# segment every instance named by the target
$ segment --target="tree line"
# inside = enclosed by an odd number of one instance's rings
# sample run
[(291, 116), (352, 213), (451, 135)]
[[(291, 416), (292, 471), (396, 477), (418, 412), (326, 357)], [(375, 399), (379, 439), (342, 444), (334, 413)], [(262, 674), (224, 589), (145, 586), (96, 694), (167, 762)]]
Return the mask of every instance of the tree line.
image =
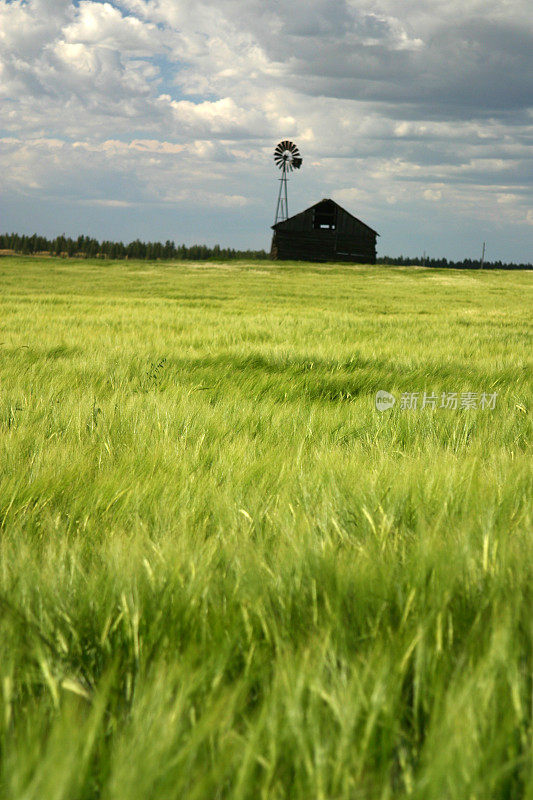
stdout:
[(169, 259), (202, 261), (211, 259), (230, 260), (245, 258), (255, 260), (268, 258), (268, 254), (263, 250), (236, 250), (232, 248), (222, 248), (218, 244), (211, 247), (196, 244), (191, 246), (181, 245), (176, 246), (173, 241), (168, 240), (164, 243), (158, 242), (144, 242), (138, 239), (127, 244), (105, 240), (101, 242), (94, 238), (81, 235), (75, 239), (62, 235), (52, 239), (34, 234), (30, 236), (13, 233), (0, 234), (0, 250), (11, 250), (17, 253), (31, 255), (36, 254), (75, 257), (111, 259), (133, 259), (150, 260)]
[[(378, 259), (380, 264), (404, 266), (418, 266), (422, 265), (431, 268), (480, 269), (480, 260), (472, 259), (465, 259), (458, 261), (452, 261), (445, 258), (432, 258), (425, 256), (416, 258), (406, 257), (402, 255), (398, 257), (391, 257), (385, 256)], [(516, 269), (529, 270), (533, 269), (533, 265), (529, 263), (502, 262), (500, 259), (496, 261), (484, 261), (483, 265), (483, 269), (502, 269), (511, 270)]]
[[(54, 256), (111, 259), (168, 260), (233, 260), (237, 259), (258, 260), (269, 259), (269, 254), (264, 250), (238, 250), (231, 248), (222, 248), (217, 244), (212, 247), (196, 244), (188, 247), (184, 244), (176, 246), (173, 241), (159, 242), (144, 242), (138, 239), (127, 244), (105, 240), (101, 242), (94, 238), (82, 235), (74, 239), (63, 235), (50, 239), (36, 234), (30, 235), (11, 233), (0, 234), (0, 250), (9, 250), (19, 254), (44, 254)], [(397, 257), (382, 256), (378, 260), (380, 264), (404, 266), (418, 266), (423, 265), (434, 268), (480, 269), (480, 260), (465, 259), (458, 261), (452, 261), (445, 258), (407, 257), (401, 255)], [(533, 269), (533, 264), (496, 261), (488, 261), (483, 264), (483, 269)]]

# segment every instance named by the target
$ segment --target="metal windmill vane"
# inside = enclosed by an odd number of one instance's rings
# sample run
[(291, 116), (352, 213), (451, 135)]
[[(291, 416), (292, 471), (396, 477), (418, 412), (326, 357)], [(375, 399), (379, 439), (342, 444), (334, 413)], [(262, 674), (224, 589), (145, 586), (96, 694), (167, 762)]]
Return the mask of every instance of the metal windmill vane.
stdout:
[(300, 168), (302, 164), (303, 160), (297, 147), (294, 143), (288, 140), (282, 140), (276, 147), (274, 153), (274, 160), (279, 169), (282, 170), (282, 174), (276, 209), (275, 224), (288, 218), (287, 173)]

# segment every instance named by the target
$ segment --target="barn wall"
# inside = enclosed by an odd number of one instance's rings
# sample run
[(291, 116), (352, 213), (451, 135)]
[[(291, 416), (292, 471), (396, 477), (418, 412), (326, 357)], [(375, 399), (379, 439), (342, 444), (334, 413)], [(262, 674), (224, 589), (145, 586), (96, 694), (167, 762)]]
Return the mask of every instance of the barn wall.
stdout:
[(376, 263), (376, 252), (375, 243), (356, 237), (342, 236), (337, 238), (334, 231), (298, 232), (286, 232), (276, 231), (273, 236), (271, 256), (277, 260), (344, 261), (356, 263)]
[(314, 229), (314, 206), (305, 211), (292, 217), (276, 226), (272, 243), (271, 258), (282, 260), (335, 261), (355, 263), (376, 263), (376, 233), (358, 220), (337, 206), (336, 229)]

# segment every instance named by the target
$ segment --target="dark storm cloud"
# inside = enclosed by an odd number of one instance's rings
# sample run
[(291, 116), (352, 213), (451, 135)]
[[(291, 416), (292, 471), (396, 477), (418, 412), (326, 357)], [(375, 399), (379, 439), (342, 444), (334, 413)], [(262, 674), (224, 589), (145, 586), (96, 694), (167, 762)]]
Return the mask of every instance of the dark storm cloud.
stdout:
[(408, 118), (427, 112), (432, 118), (460, 118), (506, 114), (510, 111), (519, 112), (533, 105), (533, 34), (519, 26), (508, 23), (469, 19), (460, 24), (436, 27), (427, 41), (418, 46), (399, 48), (390, 39), (391, 26), (384, 23), (375, 36), (384, 38), (384, 43), (366, 43), (359, 31), (350, 31), (335, 40), (313, 37), (294, 37), (285, 31), (281, 42), (273, 43), (269, 37), (264, 37), (267, 51), (274, 59), (281, 60), (283, 51), (287, 54), (286, 83), (293, 89), (312, 95), (378, 102), (409, 107)]

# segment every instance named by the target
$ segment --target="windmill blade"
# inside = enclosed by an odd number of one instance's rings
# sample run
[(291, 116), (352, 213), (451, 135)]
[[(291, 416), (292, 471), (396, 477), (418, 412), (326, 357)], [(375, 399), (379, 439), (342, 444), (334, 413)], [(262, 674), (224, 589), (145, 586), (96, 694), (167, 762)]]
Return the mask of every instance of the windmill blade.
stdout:
[(278, 168), (287, 172), (291, 172), (295, 169), (299, 169), (302, 164), (302, 158), (296, 144), (289, 140), (286, 139), (279, 142), (275, 148), (274, 153), (274, 160)]

